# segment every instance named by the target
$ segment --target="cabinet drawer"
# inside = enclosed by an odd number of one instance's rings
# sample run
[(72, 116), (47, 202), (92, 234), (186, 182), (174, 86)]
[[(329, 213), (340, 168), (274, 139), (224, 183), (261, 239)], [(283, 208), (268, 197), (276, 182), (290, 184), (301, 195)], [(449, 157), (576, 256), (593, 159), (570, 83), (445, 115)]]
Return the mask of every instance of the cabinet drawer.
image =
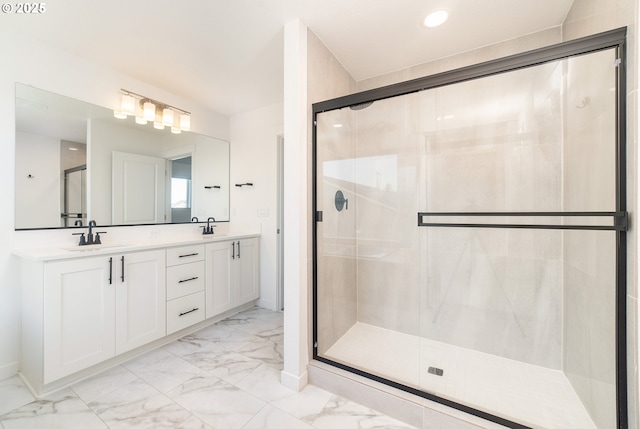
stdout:
[(204, 290), (205, 268), (204, 261), (200, 261), (168, 267), (166, 275), (167, 300), (170, 300)]
[(167, 266), (170, 266), (187, 263), (204, 260), (204, 244), (198, 245), (187, 246), (172, 248), (168, 248), (166, 252), (167, 262)]
[(205, 298), (204, 291), (196, 293), (171, 300), (167, 302), (167, 334), (173, 333), (204, 320), (205, 318)]

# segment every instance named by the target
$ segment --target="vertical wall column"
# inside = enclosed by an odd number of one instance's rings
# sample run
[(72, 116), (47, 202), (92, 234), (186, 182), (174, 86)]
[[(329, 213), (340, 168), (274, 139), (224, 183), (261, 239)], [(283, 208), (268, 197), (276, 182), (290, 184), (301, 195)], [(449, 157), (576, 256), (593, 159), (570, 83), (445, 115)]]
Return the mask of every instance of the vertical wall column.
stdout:
[(307, 384), (307, 366), (309, 359), (308, 250), (309, 224), (308, 197), (308, 150), (307, 137), (308, 133), (307, 96), (307, 27), (297, 19), (286, 24), (284, 30), (284, 203), (284, 366), (281, 376), (281, 384), (298, 391)]

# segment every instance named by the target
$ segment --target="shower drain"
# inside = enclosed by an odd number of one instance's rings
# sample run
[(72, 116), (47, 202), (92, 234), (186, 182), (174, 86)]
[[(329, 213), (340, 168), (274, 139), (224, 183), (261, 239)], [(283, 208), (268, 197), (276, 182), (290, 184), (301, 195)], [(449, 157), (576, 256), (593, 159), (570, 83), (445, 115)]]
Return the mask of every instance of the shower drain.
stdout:
[(443, 376), (444, 370), (439, 368), (433, 367), (429, 367), (428, 369), (428, 373), (439, 376)]

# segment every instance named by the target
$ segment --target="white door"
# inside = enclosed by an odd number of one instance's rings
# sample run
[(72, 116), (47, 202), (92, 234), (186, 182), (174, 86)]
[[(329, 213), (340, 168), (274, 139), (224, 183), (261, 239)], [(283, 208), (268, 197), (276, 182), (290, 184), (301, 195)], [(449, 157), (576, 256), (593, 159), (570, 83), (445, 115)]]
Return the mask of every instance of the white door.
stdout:
[(159, 223), (165, 222), (165, 163), (166, 159), (114, 151), (112, 155), (112, 185), (113, 211), (112, 215), (114, 224), (136, 224)]
[(150, 342), (165, 335), (166, 331), (166, 299), (165, 276), (165, 250), (130, 253), (117, 256), (115, 263), (117, 267), (115, 280), (116, 296), (116, 352), (119, 354)]
[(94, 258), (80, 258), (68, 261), (48, 262), (45, 267), (44, 314), (44, 383), (50, 382), (100, 362), (115, 355), (115, 284), (109, 284), (109, 279), (113, 277), (110, 271), (109, 257), (98, 257)]
[(206, 244), (206, 268), (205, 277), (206, 317), (209, 318), (228, 310), (234, 307), (232, 283), (232, 243), (227, 241), (222, 242)]

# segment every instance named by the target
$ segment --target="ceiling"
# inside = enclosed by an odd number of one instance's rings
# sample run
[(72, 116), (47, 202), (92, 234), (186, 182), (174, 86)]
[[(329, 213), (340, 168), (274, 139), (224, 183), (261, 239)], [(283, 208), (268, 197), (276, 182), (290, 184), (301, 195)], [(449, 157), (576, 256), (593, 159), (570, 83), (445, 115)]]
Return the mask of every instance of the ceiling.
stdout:
[[(357, 81), (560, 25), (565, 18), (574, 0), (242, 0), (57, 0), (46, 3), (47, 11), (39, 16), (15, 16), (10, 21), (5, 14), (0, 24), (13, 26), (16, 31), (171, 92), (197, 101), (211, 110), (230, 115), (283, 101), (283, 25), (298, 17), (316, 34)], [(426, 14), (437, 9), (446, 9), (451, 16), (443, 26), (428, 30), (420, 24)]]

